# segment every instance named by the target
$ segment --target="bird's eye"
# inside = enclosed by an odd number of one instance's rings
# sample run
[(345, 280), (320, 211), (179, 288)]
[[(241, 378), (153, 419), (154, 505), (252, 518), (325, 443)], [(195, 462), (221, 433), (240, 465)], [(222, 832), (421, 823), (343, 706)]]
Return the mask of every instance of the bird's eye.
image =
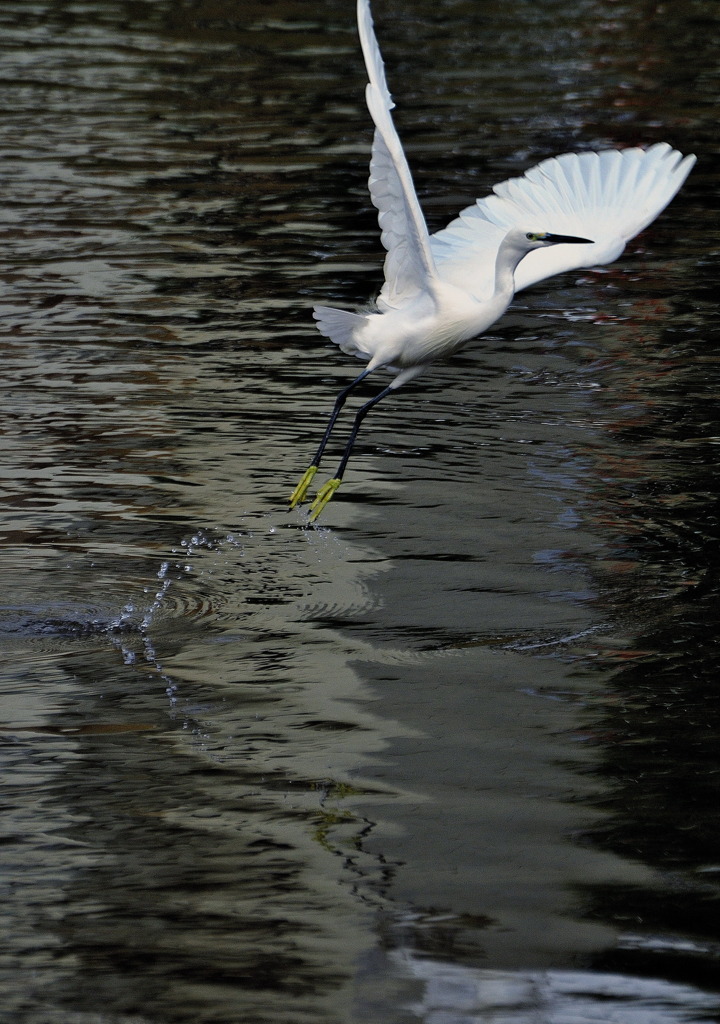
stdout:
[(529, 232), (526, 234), (526, 238), (531, 241), (536, 241), (539, 239), (539, 235), (535, 233)]

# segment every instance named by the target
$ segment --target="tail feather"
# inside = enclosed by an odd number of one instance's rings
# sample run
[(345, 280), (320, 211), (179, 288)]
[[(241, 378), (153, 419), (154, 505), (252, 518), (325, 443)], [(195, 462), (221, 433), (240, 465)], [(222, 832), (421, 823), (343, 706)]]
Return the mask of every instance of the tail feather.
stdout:
[(313, 308), (313, 315), (317, 323), (318, 331), (336, 344), (347, 354), (363, 358), (369, 358), (369, 354), (363, 350), (357, 341), (355, 336), (359, 327), (365, 323), (366, 316), (331, 307), (318, 305)]

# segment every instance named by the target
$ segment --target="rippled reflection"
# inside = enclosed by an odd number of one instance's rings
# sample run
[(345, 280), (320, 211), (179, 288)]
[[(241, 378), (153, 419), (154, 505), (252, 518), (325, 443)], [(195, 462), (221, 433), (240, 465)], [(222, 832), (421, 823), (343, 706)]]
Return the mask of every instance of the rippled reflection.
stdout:
[(525, 293), (492, 336), (397, 395), (368, 424), (349, 479), (322, 529), (284, 507), (335, 394), (356, 370), (311, 328), (311, 301), (359, 303), (376, 289), (381, 258), (365, 185), (370, 134), (351, 4), (254, 1), (5, 3), (0, 8), (3, 43), (3, 426), (2, 773), (5, 784), (2, 851), (3, 1005), (8, 1018), (30, 1024), (268, 1021), (556, 1020), (697, 1021), (717, 1018), (717, 468), (715, 244), (717, 8), (706, 0), (674, 6), (617, 2), (530, 4), (373, 0), (404, 137), (433, 230), (492, 184), (557, 151), (664, 139), (702, 158), (681, 197), (618, 264)]
[[(504, 971), (468, 968), (428, 958), (416, 958), (401, 949), (391, 954), (387, 961), (380, 960), (375, 970), (379, 975), (385, 966), (393, 985), (391, 1006), (399, 998), (406, 1006), (408, 1020), (423, 1021), (450, 1020), (464, 1024), (502, 1021), (508, 1024), (533, 1024), (538, 1020), (554, 1023), (568, 1021), (622, 1020), (626, 1024), (667, 1024), (712, 1019), (717, 1007), (716, 999), (692, 987), (651, 978), (646, 979), (579, 971)], [(388, 1012), (387, 991), (379, 986), (373, 993), (369, 992), (360, 1012), (372, 1019), (384, 1019)]]

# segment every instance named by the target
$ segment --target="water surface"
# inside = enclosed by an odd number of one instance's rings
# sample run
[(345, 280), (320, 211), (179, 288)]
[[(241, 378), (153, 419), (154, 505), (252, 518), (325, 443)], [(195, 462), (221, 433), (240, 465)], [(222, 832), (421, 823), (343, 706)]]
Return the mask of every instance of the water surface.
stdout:
[(556, 152), (666, 140), (701, 159), (680, 197), (612, 268), (562, 277), (523, 294), (490, 335), (387, 401), (369, 419), (346, 481), (317, 528), (284, 503), (313, 450), (334, 395), (358, 369), (313, 330), (311, 302), (363, 303), (377, 288), (382, 257), (366, 187), (370, 132), (352, 4), (263, 2), (6, 3), (2, 7), (3, 246), (2, 673), (4, 811), (2, 1000), (8, 1020), (31, 1024), (346, 1022), (712, 1021), (720, 1018), (718, 899), (717, 491), (716, 119), (718, 12), (708, 0), (673, 6), (616, 2), (375, 2), (398, 119), (432, 229), (501, 180)]

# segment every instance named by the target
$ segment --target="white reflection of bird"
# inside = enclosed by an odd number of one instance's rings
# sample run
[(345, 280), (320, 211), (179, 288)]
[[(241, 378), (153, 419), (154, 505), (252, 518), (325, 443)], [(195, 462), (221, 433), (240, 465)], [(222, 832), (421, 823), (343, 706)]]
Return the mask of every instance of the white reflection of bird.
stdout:
[(365, 98), (375, 125), (368, 189), (377, 209), (382, 242), (387, 251), (384, 267), (385, 282), (376, 301), (377, 311), (360, 314), (323, 306), (313, 308), (319, 331), (347, 353), (368, 361), (365, 370), (339, 394), (316, 456), (290, 498), (290, 508), (304, 500), (339, 414), (350, 392), (375, 369), (385, 368), (396, 374), (392, 382), (358, 410), (336, 475), (321, 487), (311, 507), (311, 520), (317, 517), (340, 485), (362, 420), (378, 401), (421, 373), (433, 361), (451, 354), (492, 325), (505, 312), (516, 291), (560, 272), (612, 262), (621, 254), (627, 241), (648, 225), (674, 197), (696, 161), (694, 156), (684, 157), (664, 142), (649, 147), (565, 155), (545, 160), (522, 176), (494, 187), (493, 194), (462, 211), (445, 229), (429, 236), (405, 155), (389, 110), (394, 106), (386, 82), (382, 59), (374, 33), (369, 0), (357, 0), (357, 14), (360, 40), (369, 78)]

